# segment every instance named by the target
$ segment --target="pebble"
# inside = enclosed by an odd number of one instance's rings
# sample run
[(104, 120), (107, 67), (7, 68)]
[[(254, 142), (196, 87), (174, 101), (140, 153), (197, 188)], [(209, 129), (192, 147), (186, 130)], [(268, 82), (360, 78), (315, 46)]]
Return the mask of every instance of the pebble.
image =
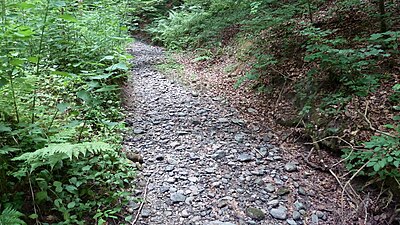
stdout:
[(171, 193), (170, 198), (173, 203), (175, 203), (184, 202), (186, 198), (186, 196), (180, 193), (176, 192), (177, 193)]
[(253, 158), (250, 154), (246, 153), (241, 153), (243, 154), (239, 154), (238, 159), (238, 161), (243, 162), (249, 162), (253, 160)]
[(311, 217), (311, 221), (312, 223), (310, 224), (317, 225), (319, 221), (319, 220), (318, 216), (316, 214), (312, 214)]
[(297, 167), (296, 164), (292, 163), (293, 162), (290, 162), (286, 163), (284, 167), (287, 172), (292, 172), (297, 171)]
[(306, 208), (304, 205), (304, 204), (297, 200), (294, 204), (294, 205), (296, 209), (297, 211), (298, 209), (298, 211), (303, 209), (304, 211)]
[(297, 225), (297, 222), (293, 219), (287, 219), (286, 222), (290, 225)]
[(275, 186), (273, 184), (269, 183), (268, 182), (265, 186), (266, 191), (271, 193), (275, 191)]
[(301, 215), (299, 211), (294, 211), (292, 217), (294, 220), (297, 220), (301, 219)]

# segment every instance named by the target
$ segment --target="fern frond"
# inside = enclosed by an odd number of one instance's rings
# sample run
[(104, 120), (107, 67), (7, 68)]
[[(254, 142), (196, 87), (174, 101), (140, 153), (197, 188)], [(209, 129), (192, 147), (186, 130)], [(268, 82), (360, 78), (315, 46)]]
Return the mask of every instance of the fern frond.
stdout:
[(13, 158), (14, 161), (24, 161), (31, 166), (32, 171), (33, 170), (38, 167), (45, 165), (49, 165), (53, 168), (57, 163), (65, 159), (70, 159), (71, 161), (75, 158), (79, 158), (81, 155), (85, 157), (89, 153), (93, 154), (97, 154), (101, 152), (111, 152), (112, 148), (109, 144), (102, 142), (86, 142), (82, 143), (76, 144), (67, 143), (49, 144), (47, 147), (39, 149), (33, 152), (25, 153), (18, 157)]
[(3, 211), (0, 215), (0, 225), (25, 225), (26, 223), (22, 220), (19, 218), (25, 215), (12, 208), (8, 207), (3, 210)]

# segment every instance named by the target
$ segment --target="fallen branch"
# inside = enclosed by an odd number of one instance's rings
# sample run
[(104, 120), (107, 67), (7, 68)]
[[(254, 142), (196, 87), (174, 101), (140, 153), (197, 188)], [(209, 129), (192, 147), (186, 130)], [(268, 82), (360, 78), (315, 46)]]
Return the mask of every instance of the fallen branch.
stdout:
[(282, 141), (285, 142), (295, 131), (302, 121), (303, 123), (304, 125), (304, 123), (303, 119), (305, 115), (303, 115), (300, 119), (299, 121), (296, 125), (292, 130), (291, 133), (286, 136)]
[(374, 128), (371, 122), (368, 118), (367, 116), (368, 112), (368, 100), (366, 106), (366, 107), (364, 111), (364, 113), (362, 113), (357, 110), (356, 110), (359, 114), (363, 116), (364, 120), (368, 123), (369, 127), (369, 129), (375, 132), (391, 137), (396, 138), (397, 136), (387, 132), (382, 131), (378, 129)]
[(141, 212), (146, 201), (148, 186), (148, 185), (150, 181), (150, 179), (148, 179), (146, 183), (145, 190), (144, 188), (143, 200), (140, 205), (137, 213), (134, 220), (132, 221), (131, 225), (137, 224), (136, 223), (138, 220)]

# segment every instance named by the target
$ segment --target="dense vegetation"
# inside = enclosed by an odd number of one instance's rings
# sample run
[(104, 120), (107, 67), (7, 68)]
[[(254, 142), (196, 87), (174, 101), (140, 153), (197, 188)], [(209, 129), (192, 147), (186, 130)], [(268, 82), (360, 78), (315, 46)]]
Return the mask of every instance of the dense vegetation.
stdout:
[(93, 1), (13, 0), (0, 0), (0, 194), (0, 224), (102, 224), (110, 219), (117, 218), (121, 221), (121, 203), (129, 199), (124, 189), (134, 175), (134, 170), (121, 151), (121, 131), (123, 127), (120, 106), (119, 85), (126, 75), (128, 57), (125, 52), (126, 43), (130, 41), (127, 28), (124, 23), (131, 8), (128, 1), (111, 1), (107, 0)]
[(295, 96), (291, 102), (297, 113), (296, 118), (286, 121), (285, 125), (304, 126), (305, 131), (314, 141), (315, 149), (324, 146), (337, 150), (343, 145), (348, 146), (341, 151), (347, 168), (357, 175), (365, 175), (382, 180), (392, 178), (399, 182), (400, 148), (399, 123), (400, 117), (396, 115), (400, 109), (400, 85), (398, 81), (400, 57), (400, 3), (396, 1), (374, 0), (369, 1), (349, 0), (334, 1), (314, 0), (288, 1), (262, 0), (216, 0), (157, 1), (141, 0), (134, 4), (143, 10), (137, 14), (136, 21), (147, 24), (136, 29), (148, 33), (153, 41), (174, 50), (195, 50), (199, 56), (195, 60), (212, 60), (226, 53), (231, 54), (242, 64), (251, 64), (251, 69), (245, 71), (245, 75), (237, 80), (236, 86), (247, 85), (266, 94), (282, 89), (282, 84), (292, 88), (284, 94)]

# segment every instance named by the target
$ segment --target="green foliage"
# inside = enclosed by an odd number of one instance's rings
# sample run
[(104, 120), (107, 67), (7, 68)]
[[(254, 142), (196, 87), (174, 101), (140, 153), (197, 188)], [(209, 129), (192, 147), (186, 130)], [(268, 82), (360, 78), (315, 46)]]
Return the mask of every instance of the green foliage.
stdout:
[[(344, 151), (344, 156), (342, 156), (346, 158), (346, 166), (349, 171), (355, 172), (361, 168), (363, 168), (359, 175), (366, 175), (372, 177), (378, 176), (383, 179), (389, 177), (400, 178), (400, 173), (398, 170), (400, 163), (400, 137), (393, 137), (385, 135), (381, 136), (373, 136), (371, 140), (363, 144), (366, 149), (367, 150), (361, 151), (352, 152), (348, 149)], [(396, 128), (398, 133), (398, 128)]]
[[(399, 165), (400, 167), (400, 118), (398, 115), (393, 117), (393, 123), (384, 125), (385, 128), (390, 130), (390, 133), (381, 132), (381, 135), (377, 136), (372, 136), (371, 140), (363, 143), (365, 150), (357, 151), (352, 151), (349, 149), (345, 149), (343, 157), (346, 159), (346, 165), (347, 169), (353, 172), (360, 170), (360, 175), (366, 175), (372, 177), (378, 177), (382, 179), (389, 177), (397, 179), (400, 178)], [(400, 93), (400, 84), (392, 86), (396, 93)], [(394, 110), (399, 111), (400, 107), (398, 106), (394, 106)], [(397, 104), (400, 100), (400, 99), (396, 99)]]
[(22, 220), (19, 218), (25, 215), (12, 208), (8, 207), (4, 209), (0, 215), (0, 225), (22, 225), (27, 224)]
[[(0, 182), (0, 205), (11, 206), (25, 214), (24, 221), (30, 223), (35, 220), (39, 223), (64, 224), (85, 224), (113, 217), (111, 213), (95, 217), (96, 210), (120, 212), (122, 203), (128, 199), (128, 195), (123, 190), (134, 176), (134, 168), (120, 152), (121, 130), (125, 128), (121, 122), (119, 85), (128, 70), (128, 61), (130, 57), (125, 52), (126, 45), (130, 40), (127, 34), (128, 28), (124, 24), (127, 19), (127, 15), (132, 9), (128, 1), (113, 1), (105, 0), (94, 2), (58, 1), (48, 0), (0, 1), (0, 96)], [(47, 221), (48, 216), (54, 217), (56, 221)]]
[(372, 72), (377, 58), (390, 56), (379, 46), (381, 45), (369, 45), (365, 47), (356, 49), (354, 48), (346, 48), (342, 47), (348, 42), (343, 38), (339, 37), (335, 37), (335, 39), (328, 39), (328, 36), (334, 32), (329, 30), (323, 31), (318, 28), (308, 27), (300, 33), (310, 38), (306, 47), (308, 54), (304, 59), (309, 62), (318, 63), (318, 67), (312, 72), (318, 74), (325, 73), (328, 77), (328, 82), (343, 85), (350, 91), (360, 96), (366, 96), (377, 87), (380, 76)]

